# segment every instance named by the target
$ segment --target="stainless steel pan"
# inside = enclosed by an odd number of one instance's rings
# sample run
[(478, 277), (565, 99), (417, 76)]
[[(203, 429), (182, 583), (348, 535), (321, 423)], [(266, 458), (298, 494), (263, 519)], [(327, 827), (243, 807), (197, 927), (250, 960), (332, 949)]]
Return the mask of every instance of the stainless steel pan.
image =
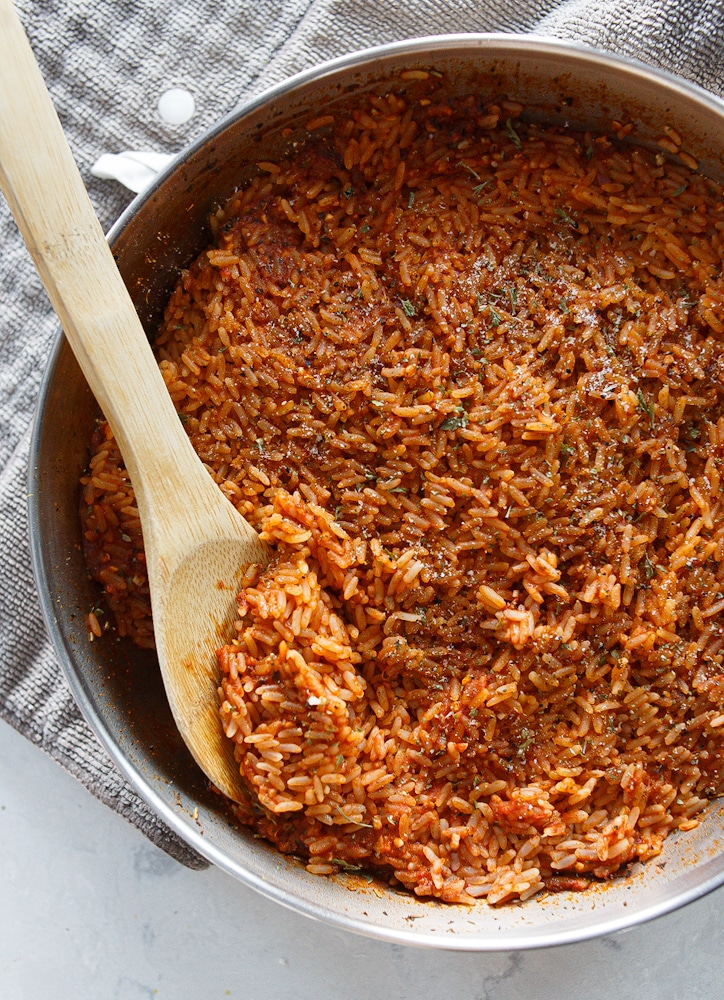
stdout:
[[(235, 826), (196, 768), (175, 731), (154, 657), (116, 639), (89, 642), (85, 616), (99, 598), (85, 571), (79, 537), (77, 489), (97, 408), (63, 336), (57, 340), (43, 383), (33, 438), (29, 491), (33, 559), (43, 611), (60, 662), (83, 713), (121, 771), (156, 812), (196, 850), (236, 878), (286, 906), (344, 928), (395, 942), (467, 950), (498, 950), (536, 947), (577, 941), (640, 922), (678, 907), (724, 882), (723, 806), (715, 804), (698, 830), (671, 836), (661, 857), (585, 894), (563, 893), (497, 909), (481, 904), (473, 909), (424, 901), (351, 875), (327, 878), (308, 875), (303, 866)], [(177, 158), (149, 191), (137, 198), (109, 234), (114, 252), (143, 323), (151, 335), (178, 273), (209, 241), (209, 213), (255, 170), (256, 161), (269, 159), (296, 141), (312, 111), (343, 102), (359, 91), (384, 90), (403, 68), (427, 68), (442, 72), (440, 88), (508, 96), (525, 103), (529, 117), (608, 131), (612, 120), (634, 123), (631, 139), (654, 146), (665, 125), (673, 127), (704, 170), (721, 180), (724, 148), (724, 104), (698, 88), (648, 67), (577, 46), (529, 36), (467, 34), (411, 40), (352, 55), (306, 72), (272, 89), (209, 131)]]

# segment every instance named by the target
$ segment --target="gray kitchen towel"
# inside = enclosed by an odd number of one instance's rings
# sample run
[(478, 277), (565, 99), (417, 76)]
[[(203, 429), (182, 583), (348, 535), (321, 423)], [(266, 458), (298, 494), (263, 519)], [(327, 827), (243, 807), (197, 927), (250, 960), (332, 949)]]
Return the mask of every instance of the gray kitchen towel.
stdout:
[[(723, 96), (724, 92), (724, 5), (718, 0), (374, 0), (179, 0), (18, 0), (17, 6), (101, 222), (107, 230), (132, 196), (116, 182), (94, 178), (90, 168), (101, 155), (130, 149), (174, 153), (241, 102), (291, 74), (352, 50), (417, 35), (482, 31), (533, 32), (580, 41), (673, 71)], [(117, 771), (79, 713), (58, 666), (42, 622), (32, 578), (27, 531), (26, 484), (30, 430), (39, 383), (58, 326), (4, 201), (0, 200), (0, 715), (74, 774), (93, 793), (139, 827), (152, 841), (192, 868), (206, 863), (166, 828)], [(167, 124), (158, 111), (159, 97), (176, 86), (192, 93), (197, 111), (184, 125)]]

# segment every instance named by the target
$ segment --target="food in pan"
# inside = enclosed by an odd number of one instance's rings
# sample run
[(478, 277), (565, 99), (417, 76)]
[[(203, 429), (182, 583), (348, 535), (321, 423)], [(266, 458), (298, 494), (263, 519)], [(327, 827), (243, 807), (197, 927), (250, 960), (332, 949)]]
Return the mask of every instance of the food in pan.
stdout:
[[(370, 870), (418, 894), (452, 902), (525, 900), (547, 890), (580, 889), (658, 854), (668, 833), (694, 826), (704, 805), (722, 791), (724, 566), (721, 500), (724, 441), (724, 287), (721, 276), (724, 198), (669, 131), (655, 151), (637, 147), (616, 122), (608, 136), (534, 124), (515, 102), (441, 98), (435, 75), (412, 72), (393, 90), (307, 122), (307, 140), (259, 170), (212, 219), (215, 241), (180, 277), (154, 345), (165, 382), (196, 450), (225, 495), (274, 548), (267, 568), (250, 567), (239, 601), (238, 633), (220, 652), (220, 713), (250, 795), (238, 818), (318, 873)], [(80, 505), (89, 568), (102, 585), (118, 631), (145, 646), (153, 642), (139, 523), (131, 486), (107, 424), (98, 423)]]

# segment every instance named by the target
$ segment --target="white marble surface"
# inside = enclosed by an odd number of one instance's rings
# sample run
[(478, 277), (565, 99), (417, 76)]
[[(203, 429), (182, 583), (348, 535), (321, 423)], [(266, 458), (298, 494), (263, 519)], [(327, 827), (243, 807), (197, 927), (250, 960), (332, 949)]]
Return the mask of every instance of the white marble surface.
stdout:
[(91, 797), (77, 782), (11, 728), (0, 722), (0, 1000), (282, 1000), (580, 1000), (717, 1000), (724, 997), (724, 888), (664, 918), (610, 937), (576, 945), (523, 953), (465, 954), (414, 949), (382, 943), (330, 928), (288, 911), (254, 893), (217, 869), (192, 873), (171, 860), (116, 814)]

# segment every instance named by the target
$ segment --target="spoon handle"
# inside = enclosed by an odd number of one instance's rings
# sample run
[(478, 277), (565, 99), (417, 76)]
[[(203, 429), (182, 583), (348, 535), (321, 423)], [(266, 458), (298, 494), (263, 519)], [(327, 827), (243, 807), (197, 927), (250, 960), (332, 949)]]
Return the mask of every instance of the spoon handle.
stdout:
[(158, 658), (174, 719), (191, 752), (214, 784), (231, 798), (240, 801), (245, 795), (230, 741), (224, 735), (218, 710), (218, 668), (215, 651), (228, 635), (237, 612), (235, 598), (243, 571), (252, 563), (265, 563), (266, 552), (257, 534), (219, 490), (196, 455), (176, 413), (145, 334), (88, 197), (22, 27), (9, 0), (0, 0), (0, 183), (76, 358), (116, 437), (133, 484), (142, 526)]
[(69, 342), (90, 387), (114, 432), (136, 491), (146, 535), (156, 524), (158, 512), (164, 511), (163, 524), (200, 523), (209, 506), (225, 500), (201, 466), (176, 413), (142, 327), (87, 194), (38, 67), (11, 0), (0, 0), (0, 184)]

